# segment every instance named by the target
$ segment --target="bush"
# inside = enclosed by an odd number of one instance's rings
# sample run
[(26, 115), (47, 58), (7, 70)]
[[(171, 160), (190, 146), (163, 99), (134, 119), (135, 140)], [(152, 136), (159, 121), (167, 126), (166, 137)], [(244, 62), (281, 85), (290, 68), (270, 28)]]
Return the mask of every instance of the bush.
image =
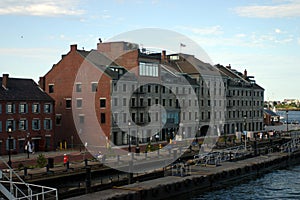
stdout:
[(37, 158), (37, 167), (38, 167), (42, 168), (46, 166), (47, 160), (43, 154), (40, 154)]

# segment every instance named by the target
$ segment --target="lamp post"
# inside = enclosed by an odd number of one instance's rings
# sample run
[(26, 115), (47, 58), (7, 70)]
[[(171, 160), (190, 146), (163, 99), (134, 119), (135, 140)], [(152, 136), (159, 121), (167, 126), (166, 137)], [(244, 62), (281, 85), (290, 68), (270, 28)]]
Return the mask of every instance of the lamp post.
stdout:
[(132, 122), (128, 121), (128, 151), (131, 152), (131, 140), (130, 129), (131, 123)]
[(247, 118), (245, 114), (244, 119), (244, 127), (245, 141), (245, 152), (247, 149), (247, 138), (246, 125), (246, 120)]
[(27, 134), (27, 141), (26, 148), (27, 158), (29, 159), (30, 150), (31, 146), (29, 145), (31, 145), (29, 139), (30, 135), (29, 131)]
[(7, 131), (9, 135), (8, 138), (8, 153), (9, 159), (7, 163), (10, 168), (12, 167), (11, 154), (11, 137), (12, 127), (10, 126), (9, 125)]
[(286, 131), (288, 134), (288, 110), (286, 110), (286, 125), (287, 123)]

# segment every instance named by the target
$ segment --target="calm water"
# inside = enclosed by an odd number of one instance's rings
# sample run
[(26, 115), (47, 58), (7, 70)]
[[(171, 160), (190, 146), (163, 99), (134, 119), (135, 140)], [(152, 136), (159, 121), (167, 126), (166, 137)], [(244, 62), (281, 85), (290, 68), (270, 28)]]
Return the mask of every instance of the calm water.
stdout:
[[(300, 111), (289, 111), (288, 114), (288, 122), (290, 123), (296, 121), (300, 122)], [(286, 111), (277, 111), (277, 114), (285, 118), (282, 121), (281, 119), (282, 122), (286, 121)]]
[(287, 200), (294, 199), (292, 200), (300, 199), (300, 166), (296, 166), (288, 169), (278, 170), (267, 174), (258, 179), (254, 180), (234, 186), (228, 187), (224, 189), (219, 190), (206, 193), (202, 195), (196, 195), (190, 199), (193, 200), (239, 200), (241, 199), (246, 200), (273, 199), (280, 200), (282, 199)]

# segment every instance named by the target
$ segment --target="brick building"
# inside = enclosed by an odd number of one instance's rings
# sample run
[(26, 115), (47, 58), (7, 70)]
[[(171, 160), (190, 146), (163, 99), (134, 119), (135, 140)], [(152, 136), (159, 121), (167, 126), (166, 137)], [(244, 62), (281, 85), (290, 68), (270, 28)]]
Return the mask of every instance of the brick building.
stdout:
[[(116, 145), (122, 145), (146, 143), (152, 140), (159, 140), (166, 141), (177, 136), (184, 138), (192, 138), (195, 133), (202, 137), (208, 133), (212, 135), (230, 134), (247, 129), (249, 131), (257, 131), (262, 130), (263, 113), (263, 95), (264, 89), (255, 83), (251, 77), (220, 65), (214, 66), (204, 63), (191, 55), (181, 54), (175, 54), (167, 55), (165, 50), (159, 53), (149, 52), (145, 49), (139, 49), (137, 44), (125, 42), (97, 43), (97, 50), (86, 51), (77, 49), (77, 45), (71, 45), (69, 52), (56, 64), (52, 68), (45, 76), (40, 78), (40, 85), (56, 102), (55, 107), (56, 113), (55, 128), (57, 144), (66, 144), (70, 146), (77, 144), (84, 143), (105, 145), (109, 141)], [(243, 116), (247, 116), (246, 123)]]
[[(25, 143), (29, 140), (34, 146), (36, 151), (53, 150), (53, 145), (54, 131), (53, 127), (54, 117), (54, 100), (46, 93), (31, 79), (10, 78), (8, 74), (3, 74), (3, 77), (0, 77), (0, 81), (2, 85), (0, 89), (0, 154), (6, 154), (8, 149), (8, 139), (10, 134), (12, 141), (12, 153), (19, 153), (24, 152)], [(8, 131), (10, 127), (11, 132)]]

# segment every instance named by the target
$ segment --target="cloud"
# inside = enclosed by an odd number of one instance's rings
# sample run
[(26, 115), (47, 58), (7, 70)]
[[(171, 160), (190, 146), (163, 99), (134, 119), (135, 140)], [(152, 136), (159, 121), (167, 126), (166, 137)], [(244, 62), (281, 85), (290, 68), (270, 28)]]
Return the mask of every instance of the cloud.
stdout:
[(184, 30), (188, 30), (194, 33), (194, 34), (205, 35), (219, 35), (223, 34), (223, 32), (221, 26), (217, 25), (215, 26), (199, 28), (192, 27), (186, 26), (180, 26), (179, 28), (183, 29)]
[(275, 31), (274, 29), (275, 33), (279, 33), (283, 32), (279, 29), (275, 29)]
[(244, 6), (238, 7), (234, 9), (234, 12), (243, 17), (260, 18), (273, 18), (294, 17), (300, 17), (300, 1), (298, 0), (290, 0), (288, 1), (283, 1), (286, 2), (281, 4), (275, 5), (262, 5)]
[(78, 8), (79, 1), (75, 0), (54, 1), (46, 0), (29, 0), (25, 1), (13, 0), (3, 0), (1, 1), (0, 2), (0, 15), (22, 15), (45, 16), (54, 16), (71, 15), (73, 16), (80, 15), (84, 14), (84, 10)]

